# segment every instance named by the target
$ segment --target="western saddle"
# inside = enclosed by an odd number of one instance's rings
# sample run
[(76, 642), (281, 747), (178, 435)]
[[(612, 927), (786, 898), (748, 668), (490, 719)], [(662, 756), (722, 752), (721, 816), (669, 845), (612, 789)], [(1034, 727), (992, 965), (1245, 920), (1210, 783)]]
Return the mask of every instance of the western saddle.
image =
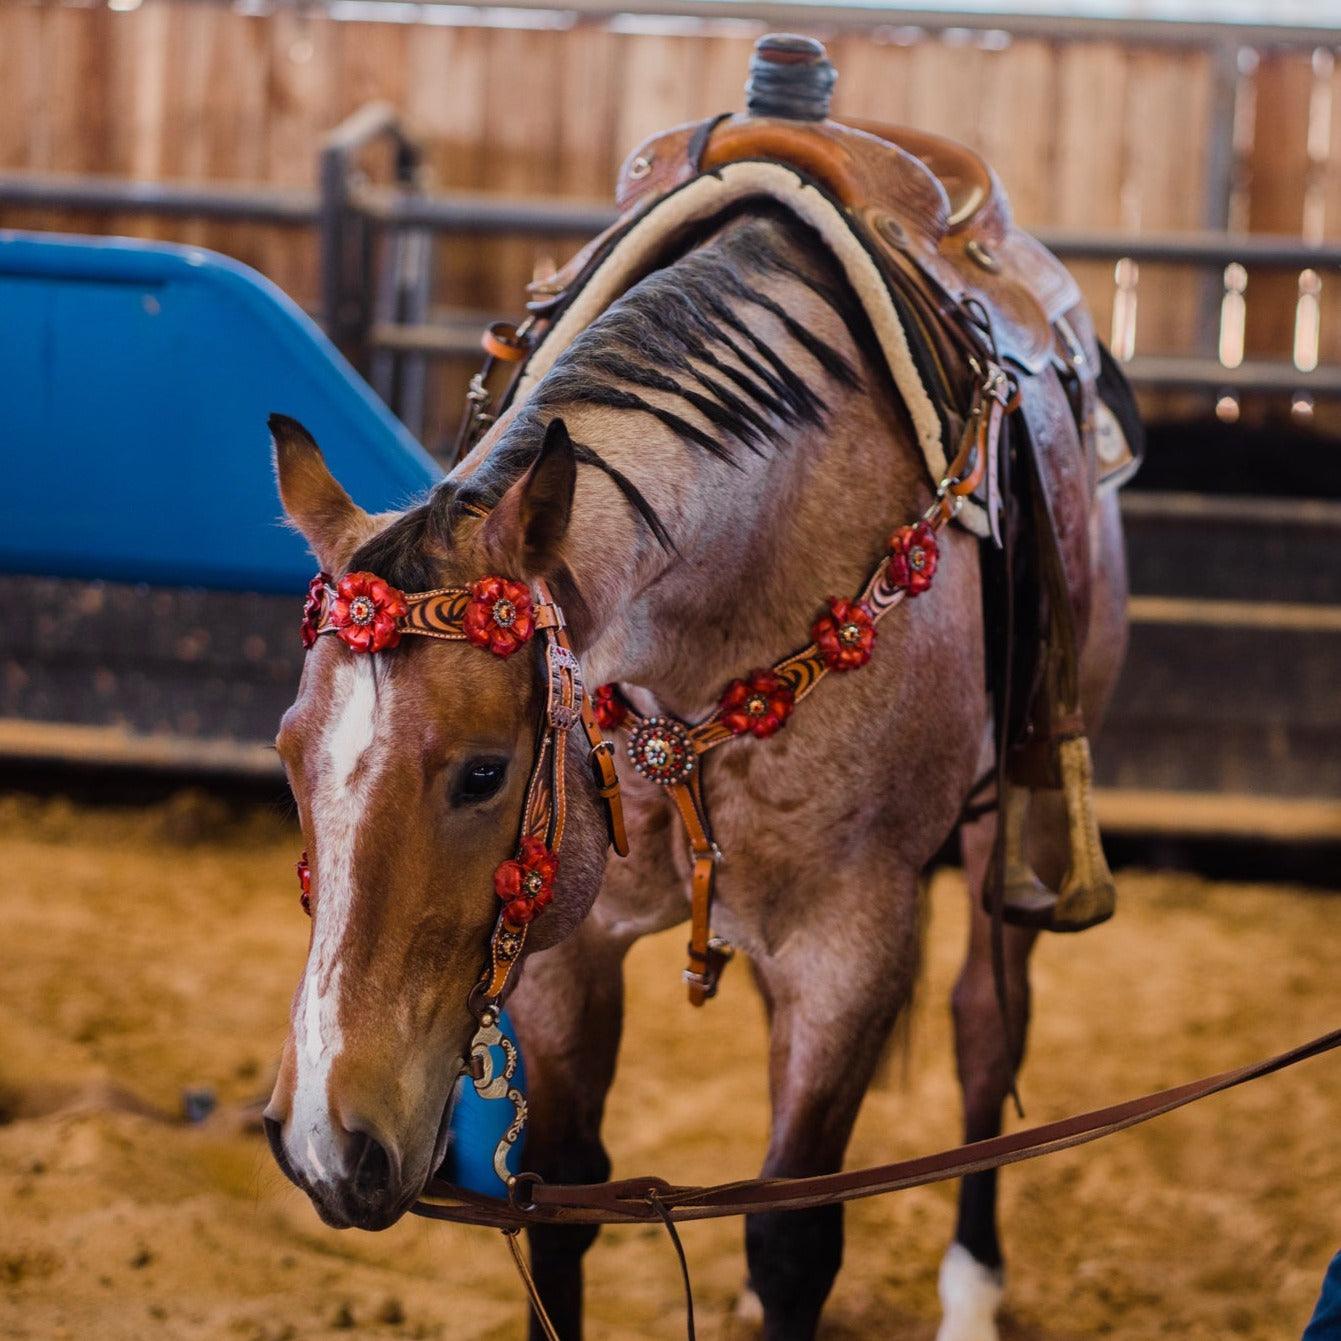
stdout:
[[(765, 193), (790, 204), (838, 256), (880, 335), (892, 323), (902, 330), (883, 339), (894, 380), (918, 425), (934, 484), (973, 425), (985, 369), (1005, 371), (1016, 392), (1004, 431), (991, 444), (982, 488), (960, 519), (983, 538), (985, 611), (997, 737), (994, 802), (999, 814), (995, 874), (984, 897), (1005, 921), (1057, 930), (1080, 930), (1112, 915), (1115, 895), (1092, 808), (1090, 755), (1079, 703), (1078, 658), (1088, 630), (1090, 602), (1089, 518), (1099, 477), (1096, 420), (1105, 416), (1123, 424), (1126, 444), (1107, 474), (1131, 473), (1137, 425), (1129, 389), (1097, 340), (1074, 279), (1053, 255), (1015, 224), (998, 176), (976, 153), (945, 138), (913, 129), (833, 122), (826, 113), (836, 73), (818, 41), (775, 34), (760, 40), (752, 56), (746, 113), (722, 115), (655, 135), (637, 148), (621, 168), (615, 196), (621, 217), (556, 274), (531, 286), (530, 320), (505, 400), (524, 395), (578, 328), (664, 256), (674, 237), (730, 204)], [(1057, 890), (1048, 889), (1028, 865), (1024, 840), (1030, 796), (1040, 790), (1062, 791), (1066, 812), (1047, 811), (1064, 830), (1070, 865)], [(659, 237), (659, 254), (639, 240), (650, 230)]]

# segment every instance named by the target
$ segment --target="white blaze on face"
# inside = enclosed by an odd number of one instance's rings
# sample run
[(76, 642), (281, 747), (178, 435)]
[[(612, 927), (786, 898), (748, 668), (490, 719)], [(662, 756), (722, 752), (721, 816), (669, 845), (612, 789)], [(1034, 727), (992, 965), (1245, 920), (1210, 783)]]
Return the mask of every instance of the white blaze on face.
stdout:
[(385, 674), (375, 679), (371, 655), (349, 655), (337, 667), (330, 688), (331, 713), (322, 734), (317, 784), (312, 798), (313, 834), (317, 880), (313, 936), (295, 1015), (296, 1084), (285, 1142), (290, 1161), (312, 1181), (325, 1180), (341, 1171), (340, 1146), (333, 1133), (329, 1093), (330, 1072), (343, 1044), (338, 1015), (342, 969), (339, 958), (352, 904), (355, 842), (365, 805), (380, 768), (379, 727), (390, 719), (391, 684)]

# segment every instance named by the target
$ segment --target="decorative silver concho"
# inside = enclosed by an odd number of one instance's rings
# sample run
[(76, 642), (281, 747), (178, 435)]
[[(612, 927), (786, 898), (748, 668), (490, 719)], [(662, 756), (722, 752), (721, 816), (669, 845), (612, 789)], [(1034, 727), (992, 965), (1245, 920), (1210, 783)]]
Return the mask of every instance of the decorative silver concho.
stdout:
[(627, 741), (627, 753), (637, 772), (643, 777), (660, 785), (669, 786), (686, 781), (695, 768), (696, 756), (685, 726), (676, 720), (662, 717), (652, 717), (643, 722), (632, 731)]

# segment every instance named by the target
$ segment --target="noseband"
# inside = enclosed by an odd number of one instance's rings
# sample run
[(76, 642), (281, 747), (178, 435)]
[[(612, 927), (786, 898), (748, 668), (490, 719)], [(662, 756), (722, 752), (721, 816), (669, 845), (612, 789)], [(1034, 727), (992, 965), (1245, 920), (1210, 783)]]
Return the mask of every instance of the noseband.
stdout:
[[(496, 867), (493, 888), (502, 904), (491, 935), (488, 963), (468, 999), (472, 1011), (483, 1023), (492, 1023), (512, 969), (521, 956), (530, 924), (552, 901), (566, 814), (564, 742), (568, 732), (580, 723), (586, 733), (596, 788), (605, 805), (610, 842), (621, 856), (628, 851), (612, 745), (604, 738), (584, 689), (579, 663), (571, 649), (562, 612), (543, 581), (527, 584), (491, 575), (467, 585), (406, 594), (370, 572), (350, 572), (337, 581), (320, 573), (310, 583), (301, 629), (304, 649), (311, 649), (319, 637), (333, 634), (357, 655), (393, 650), (406, 635), (465, 642), (504, 660), (519, 651), (539, 632), (544, 642), (541, 669), (546, 701), (538, 728), (538, 741), (524, 800), (515, 855)], [(297, 867), (303, 908), (310, 913), (310, 872), (305, 852)]]

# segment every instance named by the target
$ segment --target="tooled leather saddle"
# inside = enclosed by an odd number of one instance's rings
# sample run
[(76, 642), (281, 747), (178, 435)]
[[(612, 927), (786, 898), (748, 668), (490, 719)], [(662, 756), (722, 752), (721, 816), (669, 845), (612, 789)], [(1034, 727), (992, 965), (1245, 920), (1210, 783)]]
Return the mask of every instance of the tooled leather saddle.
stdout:
[[(1125, 478), (1137, 464), (1139, 427), (1129, 389), (1096, 337), (1075, 281), (1059, 260), (1013, 222), (1007, 196), (993, 170), (973, 151), (925, 131), (828, 120), (829, 95), (837, 75), (818, 41), (776, 34), (759, 40), (752, 59), (746, 113), (717, 116), (650, 137), (624, 163), (616, 187), (620, 218), (555, 274), (531, 286), (527, 332), (504, 403), (525, 396), (580, 331), (674, 248), (676, 238), (740, 202), (763, 197), (784, 205), (820, 234), (863, 304), (912, 422), (934, 484), (983, 409), (977, 395), (986, 369), (1005, 370), (1015, 391), (1005, 433), (993, 438), (981, 488), (958, 520), (983, 539), (989, 673), (997, 720), (996, 804), (1001, 814), (994, 888), (1006, 920), (1061, 930), (1076, 930), (1109, 917), (1115, 900), (1092, 809), (1089, 751), (1079, 704), (1078, 661), (1088, 630), (1090, 603), (1089, 517), (1100, 478)], [(1032, 790), (1063, 789), (1070, 867), (1058, 890), (1045, 889), (1023, 856), (1024, 814)]]

